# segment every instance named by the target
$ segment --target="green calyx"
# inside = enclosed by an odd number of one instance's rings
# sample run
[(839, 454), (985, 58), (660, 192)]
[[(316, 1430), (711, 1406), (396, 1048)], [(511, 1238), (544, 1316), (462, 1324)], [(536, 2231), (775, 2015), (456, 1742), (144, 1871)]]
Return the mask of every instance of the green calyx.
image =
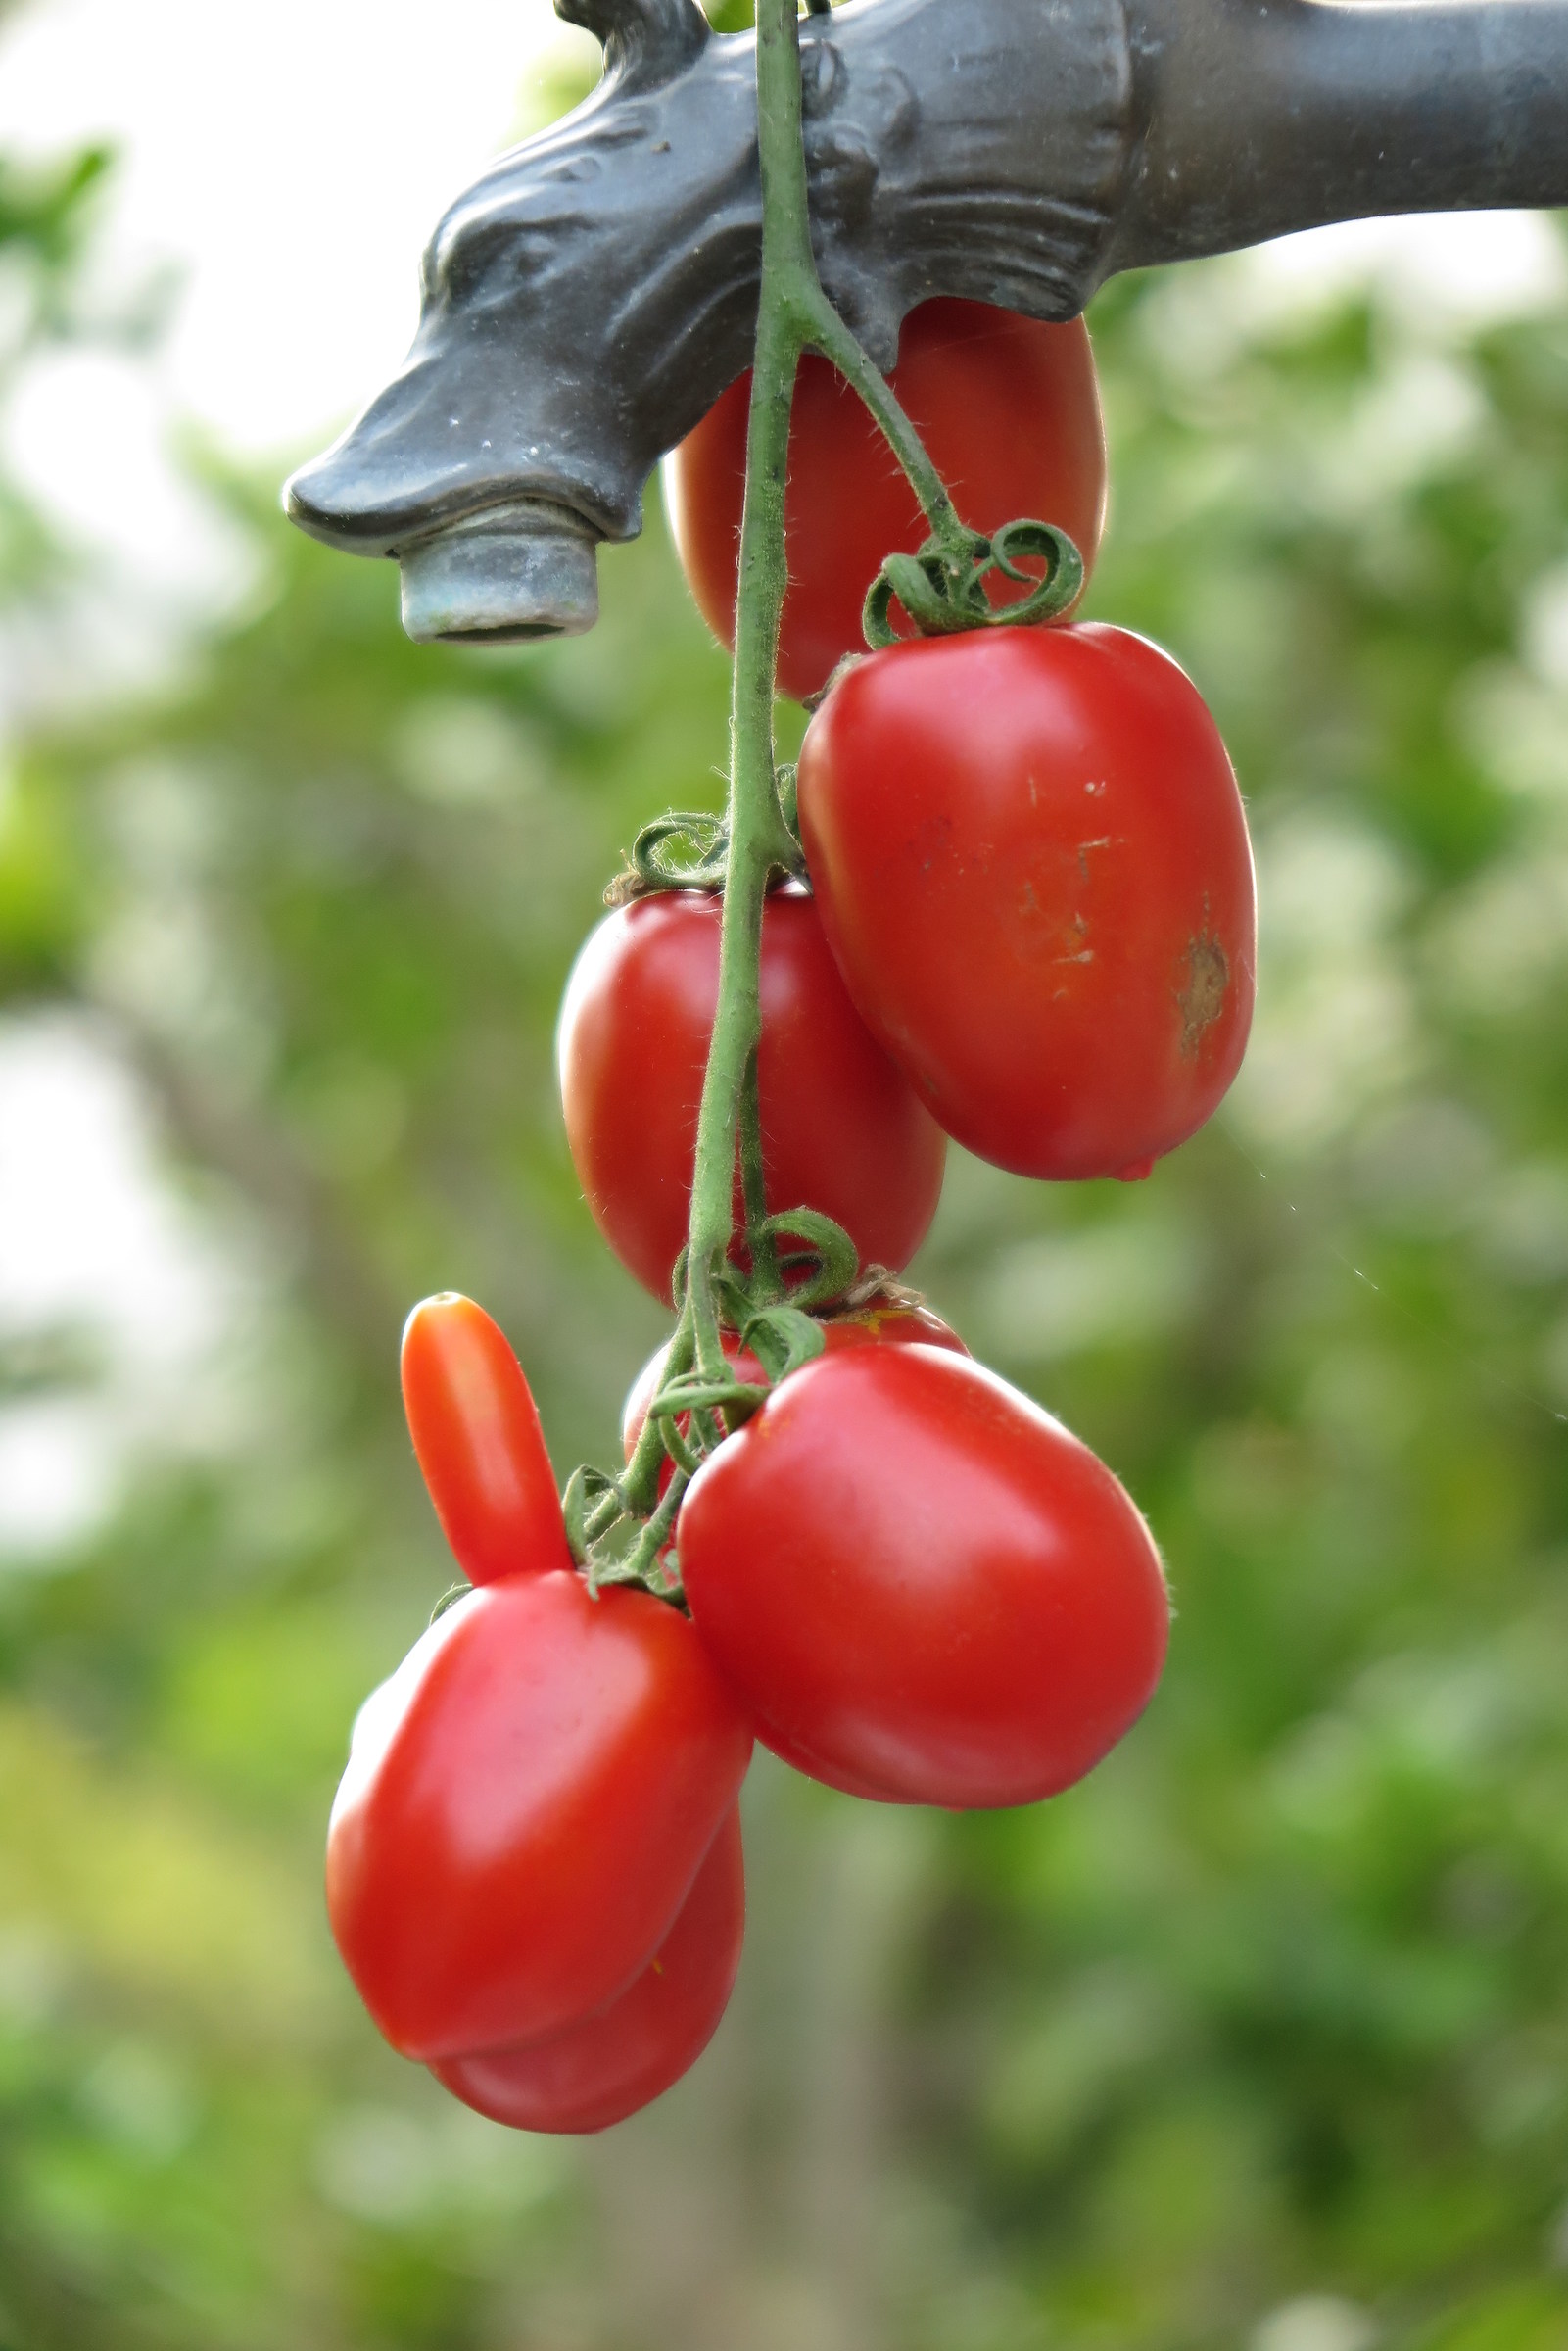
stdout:
[[(896, 553), (888, 556), (866, 598), (862, 623), (867, 645), (879, 650), (902, 641), (891, 625), (890, 608), (895, 600), (922, 636), (951, 635), (973, 630), (1045, 623), (1068, 611), (1083, 590), (1084, 564), (1074, 541), (1054, 525), (1026, 518), (1013, 521), (991, 536), (964, 531), (957, 546), (950, 535), (931, 535), (916, 554)], [(1030, 591), (1010, 603), (992, 604), (986, 583), (999, 577)], [(1019, 558), (1044, 559), (1045, 573), (1037, 581)]]

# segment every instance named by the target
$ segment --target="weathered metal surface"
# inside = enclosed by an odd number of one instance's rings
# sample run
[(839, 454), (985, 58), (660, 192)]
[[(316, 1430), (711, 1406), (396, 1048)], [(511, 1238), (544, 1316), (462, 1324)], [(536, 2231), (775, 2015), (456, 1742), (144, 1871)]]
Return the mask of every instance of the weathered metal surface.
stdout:
[[(1073, 315), (1113, 272), (1227, 250), (1324, 221), (1397, 212), (1568, 203), (1568, 0), (859, 0), (801, 24), (805, 124), (816, 250), (826, 290), (884, 367), (907, 310), (933, 294), (969, 295), (1050, 319)], [(605, 40), (606, 72), (594, 96), (568, 119), (499, 158), (450, 210), (425, 253), (421, 324), (404, 367), (337, 444), (288, 484), (288, 511), (304, 528), (340, 549), (403, 561), (405, 622), (414, 636), (505, 639), (591, 627), (595, 543), (636, 534), (647, 473), (746, 364), (755, 318), (760, 235), (752, 36), (713, 36), (693, 0), (556, 0)]]

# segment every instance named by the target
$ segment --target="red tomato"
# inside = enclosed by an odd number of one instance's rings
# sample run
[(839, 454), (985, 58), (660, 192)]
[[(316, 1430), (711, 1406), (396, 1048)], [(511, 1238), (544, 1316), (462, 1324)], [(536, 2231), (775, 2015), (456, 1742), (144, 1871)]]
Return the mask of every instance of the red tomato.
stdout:
[(416, 1456), (445, 1534), (462, 1570), (476, 1586), (524, 1569), (542, 1572), (572, 1566), (553, 1474), (535, 1404), (520, 1367), (499, 1327), (477, 1304), (455, 1293), (442, 1293), (415, 1306), (404, 1327), (402, 1351), (402, 1393)]
[[(925, 1344), (967, 1355), (968, 1349), (958, 1334), (927, 1307), (877, 1305), (822, 1320), (827, 1353), (866, 1344)], [(647, 1411), (662, 1375), (668, 1353), (668, 1341), (648, 1359), (635, 1380), (623, 1407), (622, 1435), (625, 1460), (630, 1463), (644, 1424)], [(737, 1333), (723, 1332), (724, 1353), (740, 1380), (766, 1386), (767, 1374), (755, 1357), (739, 1348)], [(668, 1482), (668, 1462), (661, 1475), (661, 1491)], [(685, 1431), (689, 1415), (682, 1415), (678, 1425)]]
[(707, 2046), (724, 2013), (738, 1970), (744, 1927), (744, 1875), (738, 1811), (732, 1806), (699, 1869), (690, 1892), (657, 1951), (626, 1991), (601, 2011), (532, 2044), (444, 2060), (433, 2069), (446, 2087), (480, 2112), (509, 2127), (537, 2132), (585, 2133), (600, 2131), (654, 2100), (689, 2069)]
[(1137, 1719), (1155, 1690), (1166, 1647), (1168, 1607), (1158, 1553), (1144, 1521), (1112, 1472), (1052, 1417), (986, 1369), (951, 1354), (920, 1346), (856, 1348), (813, 1361), (777, 1388), (754, 1417), (704, 1463), (687, 1495), (676, 1531), (688, 1597), (699, 1635), (777, 1753), (829, 1784), (895, 1800), (962, 1807), (1016, 1805), (1059, 1793), (1089, 1771)]
[[(943, 298), (923, 305), (905, 318), (892, 384), (969, 525), (987, 532), (1023, 516), (1053, 523), (1069, 533), (1090, 568), (1099, 547), (1106, 504), (1106, 452), (1096, 374), (1084, 322), (1045, 324), (977, 303)], [(918, 551), (928, 531), (907, 481), (863, 405), (825, 359), (808, 354), (797, 380), (789, 445), (785, 525), (789, 585), (784, 608), (779, 670), (780, 689), (801, 700), (821, 688), (843, 655), (864, 650), (861, 617), (865, 595), (889, 552)], [(750, 374), (731, 386), (705, 419), (665, 460), (664, 489), (673, 537), (695, 600), (715, 635), (733, 648)]]
[(1243, 1058), (1255, 994), (1256, 918), (1253, 865), (1242, 804), (1221, 739), (1197, 690), (1169, 657), (1143, 639), (1105, 625), (1015, 629), (902, 645), (871, 656), (842, 677), (808, 727), (799, 767), (799, 819), (825, 930), (857, 1008), (951, 1135), (983, 1158), (1028, 1176), (1068, 1179), (1135, 1173), (1190, 1136), (1217, 1107)]
[[(568, 982), (559, 1024), (557, 1055), (568, 1141), (589, 1205), (616, 1255), (654, 1294), (668, 1301), (673, 1265), (685, 1244), (699, 1101), (718, 990), (720, 898), (682, 890), (643, 899), (612, 912), (589, 937)], [(772, 1211), (816, 1208), (847, 1227), (864, 1261), (901, 1270), (925, 1236), (939, 1198), (946, 1141), (906, 1080), (868, 1033), (843, 989), (811, 896), (786, 888), (768, 898), (763, 924), (759, 1074), (768, 1201)]]
[(378, 2027), (395, 2047), (426, 2062), (538, 2039), (581, 2019), (626, 1991), (667, 1936), (745, 1773), (752, 1736), (687, 1619), (641, 1590), (610, 1588), (594, 1600), (575, 1573), (511, 1576), (477, 1590), (441, 1616), (361, 1711), (329, 1829), (326, 1895), (337, 1946)]

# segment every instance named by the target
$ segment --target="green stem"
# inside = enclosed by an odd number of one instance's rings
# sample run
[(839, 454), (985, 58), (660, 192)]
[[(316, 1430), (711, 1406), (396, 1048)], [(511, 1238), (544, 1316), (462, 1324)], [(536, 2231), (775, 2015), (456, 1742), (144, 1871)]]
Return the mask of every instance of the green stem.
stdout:
[(770, 869), (790, 862), (792, 847), (778, 805), (772, 707), (784, 585), (784, 488), (793, 387), (802, 345), (801, 316), (819, 291), (811, 251), (801, 119), (796, 0), (760, 0), (757, 30), (758, 127), (763, 217), (758, 327), (752, 380), (740, 551), (731, 732), (730, 844), (723, 907), (718, 1002), (699, 1113), (689, 1228), (688, 1300), (698, 1365), (708, 1376), (721, 1377), (724, 1367), (712, 1274), (731, 1245), (737, 1130), (749, 1069), (760, 1040), (759, 971), (763, 907)]
[(757, 1055), (753, 1054), (748, 1062), (742, 1096), (739, 1128), (739, 1150), (747, 1246), (751, 1262), (752, 1293), (757, 1305), (772, 1305), (783, 1293), (776, 1241), (765, 1225), (768, 1214), (762, 1135)]
[[(820, 349), (863, 400), (910, 480), (945, 560), (967, 566), (972, 543), (908, 416), (823, 292), (812, 250), (801, 117), (798, 0), (758, 0), (756, 41), (758, 144), (762, 204), (761, 268), (739, 561), (732, 709), (728, 857), (724, 886), (718, 1000), (700, 1105), (689, 1230), (687, 1289), (665, 1374), (672, 1381), (694, 1367), (715, 1383), (726, 1377), (714, 1277), (732, 1244), (737, 1143), (752, 1263), (763, 1289), (778, 1279), (776, 1244), (761, 1229), (765, 1213), (756, 1093), (756, 1057), (761, 1032), (759, 978), (763, 911), (770, 872), (798, 865), (798, 852), (780, 807), (773, 724), (780, 625), (786, 585), (784, 496), (793, 389), (801, 354)], [(650, 1508), (664, 1447), (652, 1414), (620, 1486), (635, 1508)]]
[(917, 431), (892, 390), (830, 302), (813, 274), (813, 289), (807, 317), (802, 320), (805, 342), (826, 357), (856, 393), (882, 433), (911, 485), (933, 534), (942, 544), (944, 552), (967, 561), (971, 537), (957, 513), (945, 486), (926, 451)]

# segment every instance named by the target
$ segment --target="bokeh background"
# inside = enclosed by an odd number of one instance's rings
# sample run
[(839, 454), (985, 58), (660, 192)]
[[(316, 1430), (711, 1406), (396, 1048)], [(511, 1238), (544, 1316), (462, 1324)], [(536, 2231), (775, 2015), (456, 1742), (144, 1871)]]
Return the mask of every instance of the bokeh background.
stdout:
[(484, 154), (581, 88), (586, 57), (514, 0), (211, 12), (171, 0), (33, 0), (0, 27), (0, 2347), (29, 2351), (1562, 2351), (1568, 2303), (1568, 243), (1542, 218), (1373, 225), (1111, 288), (1092, 313), (1110, 418), (1116, 504), (1092, 607), (1169, 644), (1216, 708), (1247, 791), (1262, 880), (1262, 989), (1250, 1064), (1219, 1121), (1142, 1187), (1034, 1188), (958, 1156), (919, 1277), (977, 1351), (1067, 1417), (1125, 1477), (1164, 1540), (1180, 1615), (1152, 1713), (1087, 1786), (1042, 1809), (960, 1819), (857, 1806), (758, 1762), (746, 1796), (753, 1924), (735, 2007), (698, 2071), (654, 2110), (595, 2142), (514, 2137), (464, 2112), (380, 2045), (332, 1959), (318, 1888), (323, 1823), (356, 1702), (413, 1639), (451, 1573), (399, 1424), (396, 1339), (410, 1301), (455, 1285), (499, 1315), (534, 1380), (558, 1466), (612, 1454), (620, 1397), (662, 1322), (597, 1242), (566, 1160), (550, 1071), (555, 1003), (617, 855), (648, 813), (719, 800), (728, 672), (682, 591), (654, 497), (642, 541), (602, 558), (603, 624), (587, 640), (515, 653), (411, 648), (399, 634), (395, 569), (334, 558), (285, 528), (275, 485), (399, 355), (424, 228)]

